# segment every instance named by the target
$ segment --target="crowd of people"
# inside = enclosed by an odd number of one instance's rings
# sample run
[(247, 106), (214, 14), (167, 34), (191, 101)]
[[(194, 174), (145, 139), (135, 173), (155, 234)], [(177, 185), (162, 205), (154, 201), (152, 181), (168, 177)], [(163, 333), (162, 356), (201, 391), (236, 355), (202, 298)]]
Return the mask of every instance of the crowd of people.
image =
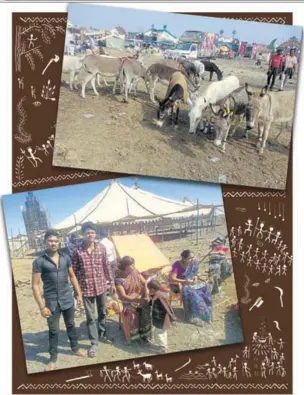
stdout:
[[(134, 258), (127, 256), (117, 259), (115, 247), (105, 232), (99, 242), (94, 223), (84, 223), (81, 230), (82, 238), (78, 242), (74, 236), (67, 240), (66, 249), (60, 249), (60, 236), (56, 230), (48, 230), (44, 237), (46, 248), (45, 252), (33, 262), (33, 274), (32, 283), (34, 296), (43, 318), (47, 320), (49, 331), (49, 347), (50, 359), (47, 370), (54, 370), (57, 359), (60, 315), (63, 315), (67, 333), (72, 351), (76, 356), (94, 358), (98, 351), (99, 343), (111, 344), (114, 340), (107, 331), (106, 319), (107, 315), (107, 300), (109, 295), (115, 295), (121, 307), (119, 311), (122, 326), (127, 342), (139, 341), (145, 343), (156, 353), (165, 353), (168, 348), (167, 330), (177, 319), (168, 298), (168, 292), (180, 293), (184, 311), (185, 320), (196, 324), (210, 323), (212, 319), (212, 294), (219, 291), (220, 282), (232, 273), (232, 267), (225, 258), (228, 248), (219, 243), (212, 245), (213, 254), (216, 259), (210, 266), (213, 279), (212, 284), (204, 278), (199, 273), (199, 264), (190, 250), (186, 250), (181, 253), (181, 259), (173, 263), (169, 277), (169, 282), (165, 285), (154, 277), (146, 278), (137, 270)], [(78, 306), (83, 305), (86, 317), (87, 334), (91, 344), (87, 352), (80, 350), (75, 322), (75, 301)], [(43, 297), (40, 290), (41, 281), (43, 285)], [(97, 322), (95, 318), (95, 304), (97, 308)], [(224, 266), (220, 261), (227, 262)]]
[(296, 68), (298, 63), (296, 53), (294, 49), (291, 49), (289, 53), (284, 57), (282, 49), (278, 49), (275, 53), (271, 55), (269, 63), (269, 68), (267, 74), (267, 85), (270, 90), (273, 90), (278, 75), (281, 81), (279, 90), (283, 91), (285, 86), (288, 79), (292, 79), (293, 76), (296, 72)]

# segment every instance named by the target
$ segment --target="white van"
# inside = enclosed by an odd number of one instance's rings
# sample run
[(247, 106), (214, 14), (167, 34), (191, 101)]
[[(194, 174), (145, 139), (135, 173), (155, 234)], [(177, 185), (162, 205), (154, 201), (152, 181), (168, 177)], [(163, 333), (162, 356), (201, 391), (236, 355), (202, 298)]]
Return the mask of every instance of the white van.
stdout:
[(176, 59), (180, 57), (190, 58), (194, 58), (194, 59), (198, 58), (199, 54), (199, 44), (195, 43), (187, 42), (182, 42), (177, 45), (175, 49), (165, 51), (165, 57), (173, 59)]

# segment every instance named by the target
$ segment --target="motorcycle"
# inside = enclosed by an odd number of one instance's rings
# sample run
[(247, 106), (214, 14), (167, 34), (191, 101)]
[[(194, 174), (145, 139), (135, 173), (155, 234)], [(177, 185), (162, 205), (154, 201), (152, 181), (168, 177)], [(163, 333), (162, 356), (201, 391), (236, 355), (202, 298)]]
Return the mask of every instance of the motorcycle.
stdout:
[(213, 285), (212, 294), (219, 293), (222, 282), (232, 275), (233, 272), (232, 263), (227, 260), (226, 254), (229, 249), (226, 244), (227, 237), (223, 239), (219, 238), (219, 237), (212, 241), (210, 246), (211, 250), (209, 254), (209, 272), (208, 270), (209, 277), (211, 277), (213, 281)]

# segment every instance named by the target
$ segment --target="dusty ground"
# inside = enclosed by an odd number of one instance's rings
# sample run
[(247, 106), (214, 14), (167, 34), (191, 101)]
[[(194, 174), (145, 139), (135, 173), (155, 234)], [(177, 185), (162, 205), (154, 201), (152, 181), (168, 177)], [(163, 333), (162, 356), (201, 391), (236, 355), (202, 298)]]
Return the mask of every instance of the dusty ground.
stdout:
[[(230, 141), (224, 154), (200, 133), (194, 136), (188, 134), (189, 121), (186, 107), (182, 107), (181, 122), (178, 132), (170, 126), (159, 129), (151, 122), (156, 116), (156, 110), (148, 97), (144, 83), (140, 81), (138, 97), (130, 99), (128, 104), (124, 104), (120, 95), (112, 96), (112, 83), (110, 79), (111, 86), (99, 88), (100, 97), (96, 97), (88, 84), (86, 99), (82, 99), (76, 91), (72, 92), (64, 85), (61, 89), (53, 165), (144, 175), (215, 182), (223, 181), (222, 175), (226, 176), (227, 182), (233, 184), (256, 186), (280, 189), (285, 189), (290, 141), (291, 133), (287, 127), (276, 142), (274, 139), (280, 131), (277, 125), (272, 126), (267, 147), (263, 155), (258, 155), (255, 149), (256, 135), (252, 133), (248, 142), (240, 137), (241, 133), (237, 133), (234, 139)], [(247, 82), (256, 87), (263, 87), (266, 82), (266, 65), (255, 66), (253, 60), (244, 59), (240, 60), (217, 60), (216, 62), (226, 76), (234, 74), (240, 79), (241, 84)], [(153, 55), (147, 55), (144, 61), (147, 66), (158, 59)], [(160, 98), (165, 94), (166, 87), (158, 84), (156, 89)], [(286, 89), (296, 89), (296, 79), (286, 84)], [(201, 87), (202, 92), (208, 84), (209, 73), (207, 73)], [(89, 114), (95, 115), (88, 119), (83, 116)], [(216, 163), (209, 160), (213, 158), (219, 158)]]
[[(238, 313), (227, 311), (226, 306), (237, 301), (234, 278), (230, 277), (223, 286), (221, 294), (216, 295), (213, 300), (214, 308), (212, 325), (197, 326), (183, 322), (183, 312), (178, 303), (174, 302), (173, 306), (179, 319), (178, 323), (170, 328), (168, 333), (169, 347), (169, 352), (174, 352), (215, 346), (239, 342), (243, 341), (240, 317)], [(33, 297), (30, 284), (32, 259), (13, 260), (14, 281), (18, 284), (16, 288), (19, 312), (21, 322), (28, 373), (34, 373), (44, 371), (48, 362), (48, 335), (46, 322), (41, 316)], [(62, 319), (60, 326), (61, 330), (59, 342), (59, 353), (57, 369), (79, 366), (142, 357), (154, 354), (147, 347), (139, 344), (126, 345), (123, 333), (119, 328), (117, 317), (108, 319), (108, 331), (115, 341), (112, 345), (100, 345), (96, 359), (80, 358), (72, 355)], [(208, 251), (210, 240), (214, 239), (218, 234), (204, 234), (197, 247), (194, 239), (184, 239), (160, 243), (159, 247), (172, 263), (178, 258), (183, 249), (192, 249), (198, 258), (202, 258)], [(76, 321), (80, 337), (80, 344), (83, 349), (88, 349), (89, 345), (85, 323), (85, 316), (80, 316)], [(205, 263), (201, 268), (202, 272), (208, 268)]]

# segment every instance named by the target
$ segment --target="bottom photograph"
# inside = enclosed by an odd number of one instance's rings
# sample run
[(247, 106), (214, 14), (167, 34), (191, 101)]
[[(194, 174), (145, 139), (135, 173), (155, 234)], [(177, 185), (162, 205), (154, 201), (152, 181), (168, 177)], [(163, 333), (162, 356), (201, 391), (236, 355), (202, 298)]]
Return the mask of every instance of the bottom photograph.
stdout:
[[(3, 199), (8, 241), (24, 349), (26, 367), (29, 374), (75, 367), (220, 346), (243, 342), (243, 337), (221, 188), (219, 185), (141, 177), (122, 178), (7, 195)], [(146, 372), (134, 367), (138, 375), (144, 376)], [(116, 374), (123, 377), (118, 366)]]

